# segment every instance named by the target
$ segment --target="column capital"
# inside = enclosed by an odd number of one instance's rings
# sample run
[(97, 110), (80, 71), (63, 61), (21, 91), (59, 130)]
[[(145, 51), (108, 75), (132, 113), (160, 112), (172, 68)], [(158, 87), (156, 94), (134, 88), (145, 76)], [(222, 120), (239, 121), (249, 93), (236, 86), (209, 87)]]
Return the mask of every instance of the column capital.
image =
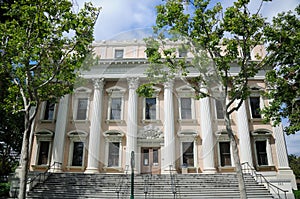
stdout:
[(139, 83), (139, 78), (137, 77), (129, 77), (128, 79), (127, 77), (128, 85), (129, 89), (134, 89), (135, 91), (138, 87)]
[(173, 89), (174, 81), (173, 79), (169, 80), (168, 81), (164, 83), (164, 88), (167, 89)]
[(92, 80), (94, 84), (94, 89), (97, 89), (102, 90), (104, 86), (105, 81), (104, 83), (104, 78), (99, 78), (95, 79), (92, 79)]

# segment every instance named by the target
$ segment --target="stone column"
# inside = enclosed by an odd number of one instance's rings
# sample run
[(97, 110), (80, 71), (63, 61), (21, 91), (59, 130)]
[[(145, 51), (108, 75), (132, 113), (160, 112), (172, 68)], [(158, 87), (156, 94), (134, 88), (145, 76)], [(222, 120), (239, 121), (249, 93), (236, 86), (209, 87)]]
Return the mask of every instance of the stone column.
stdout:
[[(215, 147), (214, 136), (212, 126), (212, 119), (211, 114), (210, 101), (209, 97), (205, 97), (200, 99), (200, 120), (202, 135), (202, 148), (203, 168), (203, 172), (206, 173), (215, 173), (216, 171), (214, 161), (214, 145)], [(203, 92), (207, 92), (207, 90), (203, 88)]]
[[(129, 78), (127, 79), (129, 88), (128, 107), (127, 125), (126, 144), (126, 165), (130, 165), (131, 155), (131, 151), (135, 151), (135, 156), (136, 158), (137, 150), (137, 133), (138, 129), (137, 122), (137, 115), (138, 101), (138, 97), (136, 91), (137, 88), (139, 83), (139, 78)], [(135, 160), (135, 164), (137, 165), (137, 163)]]
[(241, 163), (248, 162), (252, 167), (253, 165), (252, 152), (251, 147), (250, 134), (248, 120), (246, 109), (245, 101), (243, 101), (241, 106), (240, 107), (237, 112), (237, 123), (239, 139), (239, 145), (240, 159)]
[(93, 102), (92, 111), (91, 122), (89, 138), (88, 153), (88, 161), (87, 168), (85, 172), (86, 173), (98, 173), (99, 171), (100, 145), (101, 137), (101, 133), (102, 111), (102, 104), (104, 80), (103, 78), (99, 79), (95, 79), (93, 80), (94, 84), (94, 91)]
[[(59, 105), (59, 109), (58, 111), (54, 137), (53, 144), (52, 153), (51, 164), (52, 166), (54, 162), (63, 163), (64, 159), (64, 150), (66, 133), (66, 129), (68, 120), (69, 100), (69, 95), (66, 95), (60, 99)], [(63, 165), (56, 165), (55, 168), (54, 172), (61, 172), (61, 166)]]
[(285, 170), (290, 169), (288, 161), (288, 156), (286, 144), (283, 130), (282, 125), (277, 125), (279, 126), (273, 127), (273, 128), (275, 139), (275, 143), (277, 152), (278, 168), (280, 170)]
[(168, 166), (172, 165), (173, 169), (175, 168), (175, 159), (176, 161), (175, 154), (175, 140), (174, 133), (175, 129), (174, 124), (174, 114), (173, 93), (173, 88), (174, 80), (167, 82), (164, 85), (164, 147), (162, 155), (163, 155), (162, 160), (162, 171), (166, 171), (165, 172), (169, 171), (170, 167)]

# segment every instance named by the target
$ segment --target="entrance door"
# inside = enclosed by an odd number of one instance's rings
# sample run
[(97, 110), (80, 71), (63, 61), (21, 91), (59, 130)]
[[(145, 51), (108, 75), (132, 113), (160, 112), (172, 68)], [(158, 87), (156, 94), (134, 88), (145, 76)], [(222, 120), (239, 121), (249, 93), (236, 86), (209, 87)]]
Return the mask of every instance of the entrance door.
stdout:
[(146, 174), (146, 173), (151, 174), (160, 174), (160, 148), (152, 148), (146, 147), (148, 148), (141, 148), (141, 161), (142, 159), (141, 166), (141, 173)]

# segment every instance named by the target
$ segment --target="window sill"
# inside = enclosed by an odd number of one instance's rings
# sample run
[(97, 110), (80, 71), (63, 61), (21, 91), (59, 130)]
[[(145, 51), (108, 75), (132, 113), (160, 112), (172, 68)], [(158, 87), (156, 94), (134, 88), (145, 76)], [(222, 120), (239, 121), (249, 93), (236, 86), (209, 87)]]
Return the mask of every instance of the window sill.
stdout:
[(91, 121), (87, 120), (73, 120), (70, 122), (75, 123), (89, 123)]
[(108, 166), (104, 167), (103, 168), (104, 171), (109, 173), (122, 172), (124, 171), (122, 167), (106, 167)]
[(249, 120), (253, 123), (254, 122), (262, 122), (263, 120), (263, 118), (252, 118)]
[(55, 123), (57, 121), (54, 119), (50, 120), (46, 120), (43, 119), (39, 120), (39, 123)]
[(177, 121), (181, 124), (196, 124), (197, 122), (197, 120), (195, 119), (180, 119)]
[(257, 165), (256, 167), (257, 171), (275, 171), (276, 170), (275, 166), (269, 165), (263, 165), (259, 166)]
[(69, 170), (82, 170), (83, 171), (84, 170), (84, 166), (67, 166), (66, 168)]
[(219, 166), (218, 169), (220, 172), (234, 172), (235, 171), (235, 167), (231, 166)]
[(106, 122), (107, 124), (112, 123), (117, 123), (122, 124), (126, 122), (123, 120), (106, 120)]
[(32, 165), (30, 166), (34, 169), (48, 169), (49, 167), (49, 165)]
[(162, 121), (158, 120), (153, 120), (143, 119), (142, 122), (143, 124), (148, 123), (159, 123)]

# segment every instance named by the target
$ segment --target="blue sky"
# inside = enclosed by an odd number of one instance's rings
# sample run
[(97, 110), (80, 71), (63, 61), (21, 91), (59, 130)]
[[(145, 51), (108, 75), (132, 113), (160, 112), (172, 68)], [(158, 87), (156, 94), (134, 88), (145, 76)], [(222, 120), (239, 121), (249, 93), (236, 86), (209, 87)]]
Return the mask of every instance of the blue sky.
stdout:
[[(102, 10), (97, 21), (94, 34), (96, 42), (97, 41), (115, 39), (121, 40), (139, 38), (143, 37), (151, 32), (151, 28), (155, 23), (156, 14), (155, 10), (155, 6), (160, 4), (162, 0), (90, 0), (96, 6), (102, 7)], [(299, 0), (274, 0), (271, 2), (266, 2), (262, 8), (261, 14), (271, 20), (272, 17), (283, 11), (293, 10), (299, 3)], [(289, 154), (295, 154), (300, 155), (300, 132), (294, 135), (286, 136), (286, 140)], [(253, 12), (256, 11), (260, 3), (260, 0), (253, 0), (249, 7)], [(74, 3), (74, 10), (82, 7), (83, 3), (89, 1), (85, 0), (72, 0)], [(220, 0), (224, 8), (232, 5), (233, 1), (231, 0)], [(217, 0), (212, 0), (212, 4), (218, 2)]]

